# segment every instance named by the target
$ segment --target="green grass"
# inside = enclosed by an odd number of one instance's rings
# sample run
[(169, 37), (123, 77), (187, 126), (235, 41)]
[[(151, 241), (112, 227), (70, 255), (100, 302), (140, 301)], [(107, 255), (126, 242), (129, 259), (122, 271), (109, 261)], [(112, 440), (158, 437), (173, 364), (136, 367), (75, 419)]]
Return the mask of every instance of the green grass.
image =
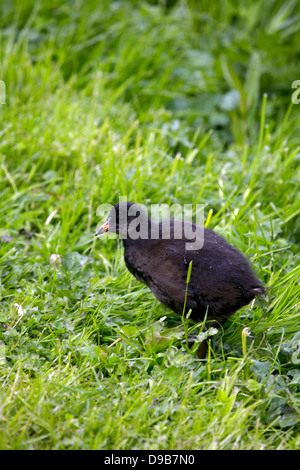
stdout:
[[(0, 37), (0, 78), (6, 84), (6, 104), (0, 105), (0, 449), (296, 449), (300, 446), (299, 260), (300, 220), (299, 185), (300, 139), (300, 105), (291, 104), (292, 82), (299, 79), (300, 37), (299, 1), (260, 0), (256, 2), (159, 1), (75, 2), (18, 0), (1, 2)], [(117, 202), (120, 195), (139, 203), (204, 204), (206, 223), (247, 255), (269, 291), (267, 296), (240, 310), (212, 339), (207, 359), (201, 362), (185, 345), (183, 320), (158, 303), (147, 288), (138, 283), (126, 270), (120, 241), (94, 238), (99, 204)], [(54, 268), (50, 263), (51, 254), (59, 254), (63, 261)], [(163, 338), (159, 345), (153, 332), (159, 332)], [(35, 234), (30, 238), (18, 231), (22, 229)], [(108, 347), (121, 336), (122, 341)]]

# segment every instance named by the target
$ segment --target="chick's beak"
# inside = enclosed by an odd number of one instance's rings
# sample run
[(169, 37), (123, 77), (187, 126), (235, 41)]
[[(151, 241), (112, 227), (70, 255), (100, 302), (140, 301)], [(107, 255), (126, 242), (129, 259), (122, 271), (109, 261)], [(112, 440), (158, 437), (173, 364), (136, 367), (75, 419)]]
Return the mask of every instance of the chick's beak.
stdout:
[(100, 228), (96, 230), (95, 236), (98, 236), (106, 232), (108, 232), (109, 228), (109, 224), (107, 222), (103, 224)]

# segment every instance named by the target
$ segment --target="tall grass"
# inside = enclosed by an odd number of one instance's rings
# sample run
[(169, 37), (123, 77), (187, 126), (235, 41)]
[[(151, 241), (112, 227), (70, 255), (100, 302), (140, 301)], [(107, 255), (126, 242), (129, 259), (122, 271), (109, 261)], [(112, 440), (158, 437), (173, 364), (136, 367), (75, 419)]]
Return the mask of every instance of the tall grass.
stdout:
[[(299, 319), (299, 148), (300, 108), (291, 102), (292, 84), (298, 77), (300, 30), (298, 1), (221, 2), (174, 1), (170, 2), (22, 1), (2, 1), (0, 24), (0, 78), (6, 84), (6, 104), (0, 106), (0, 448), (11, 449), (299, 449)], [(211, 340), (207, 360), (201, 361), (186, 346), (181, 318), (164, 308), (125, 269), (121, 242), (105, 239), (94, 241), (98, 204), (117, 202), (120, 195), (139, 203), (204, 203), (206, 223), (247, 255), (269, 291), (266, 297), (240, 310)], [(159, 344), (153, 341), (153, 331), (165, 339)], [(49, 262), (53, 254), (61, 256), (54, 265)], [(191, 320), (186, 327), (195, 332)]]

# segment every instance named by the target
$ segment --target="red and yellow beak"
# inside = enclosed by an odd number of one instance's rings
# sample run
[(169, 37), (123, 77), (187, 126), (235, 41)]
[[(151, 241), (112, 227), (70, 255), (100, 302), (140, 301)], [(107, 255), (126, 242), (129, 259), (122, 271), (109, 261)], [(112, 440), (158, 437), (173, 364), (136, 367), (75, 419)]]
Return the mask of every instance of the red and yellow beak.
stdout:
[(108, 232), (109, 228), (109, 224), (107, 222), (103, 224), (100, 228), (96, 230), (95, 236), (98, 236), (106, 232)]

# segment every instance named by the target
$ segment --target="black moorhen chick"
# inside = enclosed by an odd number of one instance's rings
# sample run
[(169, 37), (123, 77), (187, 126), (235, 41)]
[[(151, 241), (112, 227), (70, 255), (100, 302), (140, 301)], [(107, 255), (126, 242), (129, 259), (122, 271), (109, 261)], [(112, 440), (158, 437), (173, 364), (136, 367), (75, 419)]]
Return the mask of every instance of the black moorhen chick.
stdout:
[[(166, 221), (155, 224), (140, 207), (129, 202), (122, 202), (115, 205), (109, 215), (105, 224), (97, 230), (96, 236), (106, 232), (114, 232), (123, 237), (125, 262), (128, 269), (138, 280), (147, 285), (158, 300), (163, 304), (178, 314), (182, 315), (186, 296), (185, 312), (192, 311), (191, 318), (196, 322), (203, 321), (206, 316), (207, 321), (214, 321), (221, 325), (236, 311), (247, 304), (257, 296), (265, 292), (261, 282), (257, 279), (243, 254), (210, 229), (203, 229), (204, 239), (202, 248), (194, 250), (187, 249), (187, 242), (194, 242), (183, 236), (180, 240), (175, 235), (179, 223), (183, 227), (187, 222)], [(147, 240), (136, 235), (131, 236), (130, 227), (135, 225), (139, 217), (140, 224), (146, 227)], [(167, 240), (162, 237), (164, 226), (167, 222), (170, 227), (170, 235)], [(188, 268), (192, 260), (191, 274), (186, 295)], [(130, 215), (132, 206), (138, 209), (134, 215)], [(194, 233), (197, 228), (196, 224), (189, 224)], [(151, 238), (151, 233), (158, 233), (158, 238)], [(120, 214), (124, 214), (124, 209), (126, 214), (125, 218)], [(185, 229), (181, 230), (186, 233)]]

